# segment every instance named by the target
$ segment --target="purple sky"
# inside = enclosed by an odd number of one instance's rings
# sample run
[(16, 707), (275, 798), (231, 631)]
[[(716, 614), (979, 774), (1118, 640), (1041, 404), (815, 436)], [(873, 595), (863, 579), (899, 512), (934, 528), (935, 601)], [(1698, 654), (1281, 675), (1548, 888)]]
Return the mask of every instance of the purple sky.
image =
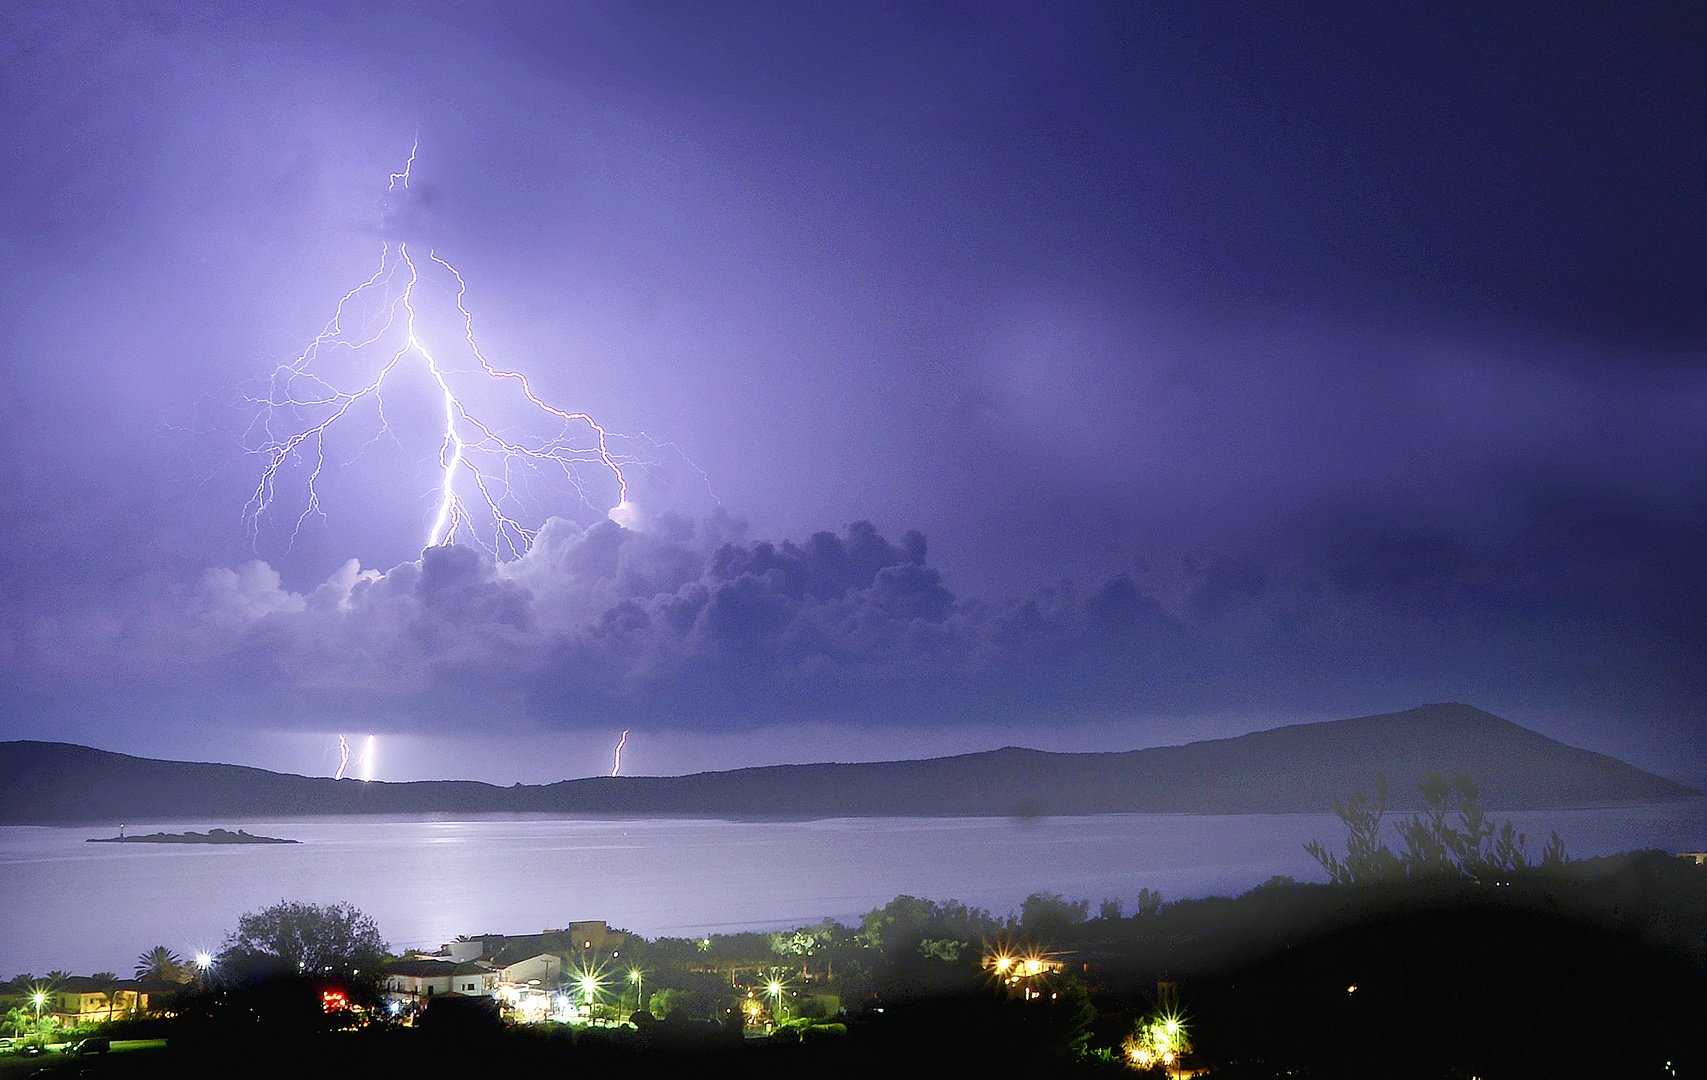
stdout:
[[(1116, 750), (1458, 699), (1696, 785), (1707, 785), (1707, 196), (1707, 17), (1694, 5), (1637, 3), (1440, 13), (1362, 4), (919, 4), (295, 3), (24, 3), (0, 21), (0, 735), (329, 773), (338, 733), (378, 736), (374, 776), (541, 781), (604, 771), (625, 727), (625, 773), (944, 753), (1003, 745)], [(298, 471), (251, 536), (243, 515), (264, 460), (244, 453), (245, 396), (304, 348), (397, 243), (455, 264), (483, 353), (554, 405), (631, 435), (634, 530), (604, 520), (616, 494), (596, 468), (584, 499), (543, 484), (515, 512), (537, 539), (526, 553), (421, 548), (435, 507), (435, 398), (419, 376), (387, 396), (388, 436), (358, 415), (330, 446), (318, 510), (288, 542), (305, 504)], [(420, 335), (445, 356), (466, 348), (442, 286), (423, 307)], [(492, 390), (489, 421), (525, 439), (530, 416)], [(385, 190), (420, 139), (406, 199)]]

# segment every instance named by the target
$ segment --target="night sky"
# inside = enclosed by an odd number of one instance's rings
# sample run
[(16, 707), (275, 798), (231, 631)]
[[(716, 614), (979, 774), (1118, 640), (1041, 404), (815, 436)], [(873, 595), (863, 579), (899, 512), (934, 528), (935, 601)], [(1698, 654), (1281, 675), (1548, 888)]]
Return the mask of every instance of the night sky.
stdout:
[[(1123, 749), (1458, 700), (1701, 787), (1707, 775), (1707, 23), (1700, 4), (1476, 5), (1125, 3), (23, 3), (0, 18), (0, 736), (326, 774), (337, 768), (336, 737), (377, 735), (373, 776), (542, 781), (604, 772), (625, 728), (624, 772), (677, 772), (784, 761), (907, 757), (990, 748)], [(437, 504), (436, 398), (418, 370), (330, 442), (314, 509), (295, 463), (254, 522), (256, 395), (399, 245), (455, 264), (482, 354), (554, 405), (622, 434), (632, 509), (616, 524), (614, 476), (517, 485), (521, 549), (423, 548)], [(443, 276), (423, 300), (419, 336), (446, 357), (467, 352)], [(540, 418), (489, 386), (484, 416), (520, 440)], [(406, 192), (387, 189), (419, 141)]]

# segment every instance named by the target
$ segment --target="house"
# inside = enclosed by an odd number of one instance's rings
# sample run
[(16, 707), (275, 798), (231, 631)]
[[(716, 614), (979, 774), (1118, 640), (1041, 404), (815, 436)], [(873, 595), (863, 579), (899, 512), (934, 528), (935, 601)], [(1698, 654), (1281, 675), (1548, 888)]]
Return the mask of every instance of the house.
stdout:
[(89, 977), (73, 976), (43, 988), (47, 992), (41, 1008), (41, 1015), (45, 1019), (51, 1016), (62, 1027), (82, 1026), (125, 1017), (147, 1011), (148, 996), (134, 980), (98, 981)]
[(506, 947), (496, 955), (485, 960), (497, 974), (499, 982), (523, 986), (529, 985), (554, 986), (561, 980), (564, 969), (563, 959), (558, 954), (547, 952), (533, 952), (524, 946)]
[(393, 1000), (406, 1005), (420, 1004), (437, 995), (454, 993), (466, 996), (489, 996), (497, 990), (498, 976), (490, 965), (477, 961), (457, 962), (449, 959), (416, 957), (393, 961), (386, 966), (387, 993)]

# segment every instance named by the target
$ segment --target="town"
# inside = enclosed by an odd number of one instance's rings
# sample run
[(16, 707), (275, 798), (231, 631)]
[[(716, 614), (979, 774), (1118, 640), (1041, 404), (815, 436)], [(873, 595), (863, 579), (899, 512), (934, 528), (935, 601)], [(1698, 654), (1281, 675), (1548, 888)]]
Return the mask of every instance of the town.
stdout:
[[(850, 926), (833, 920), (773, 931), (649, 939), (592, 919), (527, 934), (472, 933), (427, 950), (390, 954), (375, 924), (353, 906), (286, 903), (242, 916), (220, 954), (182, 957), (162, 945), (138, 955), (133, 979), (114, 974), (22, 976), (0, 986), (6, 1038), (0, 1076), (23, 1064), (98, 1056), (113, 1075), (155, 1076), (242, 1057), (256, 1074), (366, 1075), (390, 1062), (494, 1068), (621, 1067), (627, 1075), (722, 1075), (938, 1075), (963, 1066), (992, 1075), (1112, 1075), (1111, 1070), (1161, 1075), (1266, 1076), (1450, 1075), (1466, 1067), (1501, 1076), (1698, 1075), (1707, 1047), (1697, 1019), (1707, 1004), (1707, 871), (1697, 853), (1653, 852), (1461, 873), (1310, 884), (1279, 877), (1240, 896), (1170, 900), (1146, 889), (1130, 904), (1036, 893), (1006, 917), (954, 902), (899, 896)], [(1571, 1037), (1597, 1023), (1624, 1033), (1603, 1047)], [(1413, 1046), (1411, 1068), (1394, 1070), (1395, 1046)], [(1345, 874), (1370, 870), (1348, 858), (1323, 860)], [(1462, 1015), (1483, 1019), (1437, 1037)]]

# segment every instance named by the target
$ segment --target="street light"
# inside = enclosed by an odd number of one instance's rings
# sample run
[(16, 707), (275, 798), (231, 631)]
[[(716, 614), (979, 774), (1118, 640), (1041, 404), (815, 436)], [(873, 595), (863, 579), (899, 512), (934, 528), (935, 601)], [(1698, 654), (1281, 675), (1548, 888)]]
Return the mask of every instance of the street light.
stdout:
[(35, 1008), (36, 1016), (36, 1030), (38, 1043), (41, 1043), (41, 1011), (46, 996), (44, 991), (36, 990), (31, 996)]
[(576, 981), (583, 1002), (588, 1007), (588, 1020), (596, 1020), (597, 1009), (604, 984), (599, 969), (583, 967), (577, 973)]
[(630, 969), (629, 979), (636, 984), (636, 1011), (642, 1011), (645, 1006), (645, 1002), (643, 990), (643, 973), (640, 968)]

